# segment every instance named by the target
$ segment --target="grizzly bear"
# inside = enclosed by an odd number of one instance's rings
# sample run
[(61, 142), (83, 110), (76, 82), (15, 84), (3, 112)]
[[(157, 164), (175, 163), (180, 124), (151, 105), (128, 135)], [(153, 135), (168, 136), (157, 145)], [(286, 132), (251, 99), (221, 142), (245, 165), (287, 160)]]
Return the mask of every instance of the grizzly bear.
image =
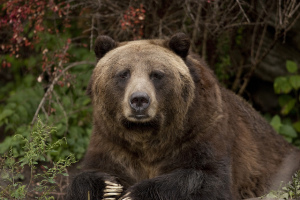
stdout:
[(184, 33), (178, 33), (166, 40), (142, 40), (118, 43), (108, 36), (98, 36), (95, 45), (95, 52), (98, 62), (93, 72), (88, 89), (93, 105), (93, 130), (89, 146), (84, 161), (84, 171), (75, 177), (67, 192), (67, 199), (72, 200), (78, 199), (131, 200), (227, 200), (248, 198), (260, 196), (279, 185), (281, 181), (287, 181), (300, 166), (300, 152), (278, 135), (266, 121), (244, 100), (220, 85), (213, 73), (201, 59), (190, 51), (190, 40)]

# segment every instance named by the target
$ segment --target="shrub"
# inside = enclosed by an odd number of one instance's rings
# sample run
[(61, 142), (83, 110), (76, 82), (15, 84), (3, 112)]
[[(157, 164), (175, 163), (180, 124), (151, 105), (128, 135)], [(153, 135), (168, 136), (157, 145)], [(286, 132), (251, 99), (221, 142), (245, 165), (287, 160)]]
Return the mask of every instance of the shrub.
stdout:
[(300, 76), (298, 72), (298, 67), (296, 63), (288, 60), (286, 63), (286, 69), (290, 74), (286, 76), (282, 76), (275, 79), (274, 84), (274, 89), (275, 93), (280, 95), (279, 98), (279, 104), (281, 108), (280, 112), (281, 116), (277, 115), (274, 116), (271, 121), (271, 124), (277, 132), (284, 136), (289, 142), (293, 142), (296, 145), (300, 147), (300, 137), (299, 139), (300, 133)]
[[(62, 139), (58, 140), (54, 143), (50, 142), (52, 134), (56, 132), (55, 128), (43, 125), (41, 120), (38, 120), (37, 124), (34, 126), (29, 138), (27, 138), (22, 135), (16, 135), (15, 138), (22, 141), (25, 144), (22, 147), (25, 153), (20, 157), (16, 156), (11, 149), (7, 155), (3, 156), (0, 166), (2, 170), (0, 175), (3, 181), (7, 182), (7, 186), (0, 186), (1, 191), (0, 194), (0, 198), (5, 200), (12, 199), (28, 199), (28, 197), (36, 196), (39, 199), (56, 199), (50, 195), (50, 192), (55, 191), (55, 187), (57, 184), (56, 179), (59, 175), (68, 176), (66, 172), (66, 168), (75, 162), (75, 157), (71, 154), (65, 158), (61, 158), (56, 162), (52, 163), (52, 167), (43, 166), (46, 170), (42, 173), (33, 174), (38, 165), (40, 160), (45, 161), (47, 156), (53, 152), (55, 152), (58, 147), (66, 142)], [(20, 171), (26, 167), (26, 166), (30, 168), (30, 179), (28, 184), (25, 184), (17, 180), (24, 178)], [(34, 185), (32, 181), (39, 179), (39, 184)]]

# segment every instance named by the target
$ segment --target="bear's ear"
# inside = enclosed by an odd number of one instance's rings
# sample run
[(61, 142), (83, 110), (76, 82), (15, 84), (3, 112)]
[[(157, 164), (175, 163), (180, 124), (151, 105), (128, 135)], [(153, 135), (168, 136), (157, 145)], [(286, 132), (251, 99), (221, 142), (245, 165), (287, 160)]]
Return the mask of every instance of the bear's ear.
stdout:
[(117, 45), (117, 44), (111, 37), (102, 35), (100, 36), (98, 36), (95, 42), (95, 44), (94, 51), (97, 58), (100, 59), (109, 51), (116, 47)]
[(183, 58), (187, 58), (186, 57), (188, 54), (190, 46), (190, 40), (188, 36), (184, 33), (175, 33), (171, 38), (168, 43), (169, 48), (175, 52), (178, 55)]

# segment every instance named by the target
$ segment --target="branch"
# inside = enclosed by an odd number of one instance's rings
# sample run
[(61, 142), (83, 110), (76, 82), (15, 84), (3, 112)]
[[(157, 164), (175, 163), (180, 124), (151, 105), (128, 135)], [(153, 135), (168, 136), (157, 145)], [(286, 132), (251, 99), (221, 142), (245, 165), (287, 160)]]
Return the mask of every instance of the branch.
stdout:
[(252, 65), (250, 70), (248, 74), (246, 75), (243, 83), (238, 93), (240, 95), (242, 95), (247, 86), (249, 82), (251, 77), (261, 61), (266, 57), (273, 48), (277, 42), (280, 37), (279, 37), (275, 39), (274, 39), (270, 46), (269, 47), (260, 58), (261, 59), (256, 60), (254, 64)]
[(266, 22), (258, 22), (250, 23), (246, 22), (242, 22), (240, 23), (236, 23), (227, 25), (222, 29), (227, 29), (235, 27), (246, 26), (251, 26), (262, 25)]
[(267, 28), (267, 25), (265, 24), (263, 29), (262, 34), (260, 38), (259, 44), (257, 49), (256, 52), (255, 60), (258, 60), (261, 49), (262, 48), (265, 37), (266, 32)]
[[(294, 21), (289, 24), (287, 28), (287, 24), (284, 24), (285, 29), (283, 30), (277, 28), (279, 27), (276, 27), (277, 31), (276, 29), (275, 37), (273, 41), (260, 58), (258, 58), (258, 54), (256, 54), (255, 59), (255, 61), (251, 67), (251, 68), (248, 74), (245, 76), (244, 81), (238, 93), (240, 95), (242, 95), (246, 88), (250, 80), (250, 79), (254, 72), (257, 68), (260, 63), (269, 53), (274, 47), (278, 40), (284, 36), (285, 36), (286, 32), (290, 30), (293, 26), (300, 16), (300, 13), (297, 13), (299, 14), (295, 17)], [(298, 5), (294, 7), (294, 10), (299, 8), (300, 3)], [(265, 29), (264, 29), (262, 38), (263, 38), (265, 33)], [(262, 40), (259, 45), (261, 46), (261, 45)], [(284, 22), (287, 23), (287, 22), (288, 21)], [(284, 13), (286, 13), (285, 11)], [(280, 31), (282, 32), (279, 32)], [(260, 50), (260, 47), (259, 48)]]
[(93, 36), (94, 28), (94, 16), (92, 16), (92, 23), (91, 27), (92, 25), (91, 29), (90, 44), (90, 52), (92, 52), (93, 48), (93, 44), (94, 34)]
[(31, 127), (34, 124), (37, 118), (38, 114), (40, 110), (44, 104), (47, 97), (52, 93), (54, 86), (63, 74), (70, 69), (76, 66), (85, 64), (94, 65), (95, 65), (95, 62), (87, 61), (79, 61), (81, 62), (76, 62), (72, 63), (62, 70), (62, 72), (56, 77), (55, 78), (52, 82), (48, 89), (44, 95), (36, 111), (31, 123)]
[(236, 0), (240, 8), (248, 23), (250, 23), (250, 21), (246, 14), (239, 1), (240, 0)]
[[(66, 122), (66, 126), (65, 133), (68, 132), (69, 125), (68, 120), (68, 116), (63, 106), (60, 101), (60, 99), (58, 95), (54, 90), (53, 93), (56, 99), (56, 101), (61, 109), (64, 115)], [(67, 135), (65, 134), (64, 134), (65, 136)]]
[(196, 17), (194, 28), (192, 36), (192, 40), (191, 40), (192, 42), (192, 44), (194, 47), (195, 50), (195, 45), (197, 34), (199, 27), (200, 15), (201, 17), (202, 4), (198, 4), (197, 12)]
[(244, 67), (244, 58), (242, 55), (239, 67), (237, 72), (236, 75), (234, 82), (231, 89), (232, 91), (236, 91), (239, 85), (240, 78), (241, 78)]

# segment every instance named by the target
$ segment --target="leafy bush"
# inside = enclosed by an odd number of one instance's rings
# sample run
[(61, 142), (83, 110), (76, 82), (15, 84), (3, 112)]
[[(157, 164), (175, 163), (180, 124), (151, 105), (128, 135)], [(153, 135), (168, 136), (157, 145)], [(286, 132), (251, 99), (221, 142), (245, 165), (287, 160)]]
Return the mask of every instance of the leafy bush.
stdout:
[[(68, 145), (63, 144), (57, 148), (57, 153), (52, 153), (45, 159), (57, 161), (73, 152), (78, 160), (82, 157), (88, 144), (88, 140), (91, 130), (91, 114), (90, 101), (85, 92), (92, 70), (91, 64), (75, 65), (77, 61), (84, 61), (92, 63), (95, 59), (92, 53), (87, 49), (86, 40), (77, 37), (82, 35), (82, 29), (78, 29), (77, 25), (71, 27), (70, 23), (77, 24), (78, 19), (69, 18), (70, 14), (76, 16), (79, 9), (71, 9), (71, 2), (62, 0), (49, 1), (35, 0), (24, 1), (20, 0), (11, 0), (0, 5), (1, 10), (0, 33), (0, 61), (1, 65), (0, 72), (0, 128), (4, 129), (4, 141), (0, 143), (0, 155), (11, 149), (15, 156), (24, 156), (26, 152), (22, 148), (24, 141), (15, 139), (14, 134), (19, 134), (26, 138), (30, 135), (32, 127), (39, 116), (45, 124), (57, 126), (57, 131), (52, 134), (50, 142), (52, 144), (66, 136)], [(73, 63), (74, 67), (67, 68)]]
[[(70, 84), (54, 86), (53, 93), (47, 98), (42, 110), (39, 114), (40, 118), (48, 124), (57, 126), (57, 131), (51, 135), (51, 142), (53, 143), (66, 136), (68, 144), (68, 148), (64, 145), (59, 146), (57, 154), (52, 154), (49, 158), (57, 161), (60, 156), (66, 156), (73, 152), (78, 160), (82, 157), (88, 144), (91, 131), (91, 115), (90, 98), (84, 93), (86, 88), (93, 68), (88, 65), (81, 65), (68, 70), (72, 77), (68, 80)], [(2, 87), (0, 94), (8, 94), (2, 98), (5, 99), (6, 104), (0, 104), (0, 127), (4, 125), (6, 134), (13, 133), (19, 134), (25, 137), (29, 136), (31, 128), (31, 123), (41, 100), (45, 94), (44, 89), (46, 83), (43, 82), (39, 83), (33, 75), (29, 74), (18, 81), (7, 84)], [(24, 143), (19, 140), (15, 140), (13, 136), (7, 135), (4, 142), (0, 143), (0, 154), (7, 152), (11, 148), (15, 155), (23, 156), (25, 152), (21, 147)], [(69, 52), (73, 54), (73, 59), (80, 59), (77, 57), (88, 59), (92, 56), (90, 52), (84, 48), (75, 50), (71, 48)], [(11, 63), (14, 63), (13, 58)]]
[(280, 94), (279, 99), (279, 104), (281, 108), (280, 113), (283, 116), (276, 115), (271, 119), (271, 124), (277, 132), (284, 136), (288, 141), (293, 143), (300, 147), (300, 137), (299, 139), (300, 133), (300, 75), (296, 72), (298, 71), (298, 67), (296, 63), (288, 60), (286, 63), (286, 68), (291, 75), (286, 76), (282, 76), (275, 79), (274, 84), (274, 90), (276, 94)]
[(268, 198), (285, 199), (299, 199), (300, 197), (300, 171), (297, 171), (293, 177), (292, 176), (292, 181), (291, 181), (279, 190), (275, 190), (270, 192), (270, 193), (265, 196)]
[[(29, 137), (25, 137), (22, 135), (15, 135), (16, 140), (20, 140), (24, 145), (22, 147), (25, 152), (23, 156), (15, 155), (11, 149), (8, 155), (3, 156), (0, 166), (1, 171), (0, 175), (2, 180), (8, 183), (6, 186), (0, 186), (0, 199), (6, 200), (10, 199), (28, 199), (29, 196), (38, 196), (38, 199), (56, 199), (50, 195), (50, 191), (55, 191), (56, 179), (59, 175), (68, 176), (66, 172), (66, 168), (75, 162), (75, 157), (71, 154), (64, 158), (61, 157), (58, 161), (53, 163), (53, 166), (49, 168), (46, 166), (43, 167), (46, 169), (44, 173), (39, 173), (35, 174), (33, 173), (37, 166), (39, 160), (46, 160), (46, 157), (57, 150), (55, 149), (66, 142), (62, 139), (58, 140), (51, 144), (51, 134), (53, 134), (57, 131), (52, 127), (48, 127), (42, 124), (42, 120), (38, 120)], [(20, 171), (26, 166), (30, 167), (30, 180), (28, 184), (21, 183), (17, 180), (23, 177)], [(35, 185), (33, 183), (33, 179), (40, 179), (39, 184)]]

